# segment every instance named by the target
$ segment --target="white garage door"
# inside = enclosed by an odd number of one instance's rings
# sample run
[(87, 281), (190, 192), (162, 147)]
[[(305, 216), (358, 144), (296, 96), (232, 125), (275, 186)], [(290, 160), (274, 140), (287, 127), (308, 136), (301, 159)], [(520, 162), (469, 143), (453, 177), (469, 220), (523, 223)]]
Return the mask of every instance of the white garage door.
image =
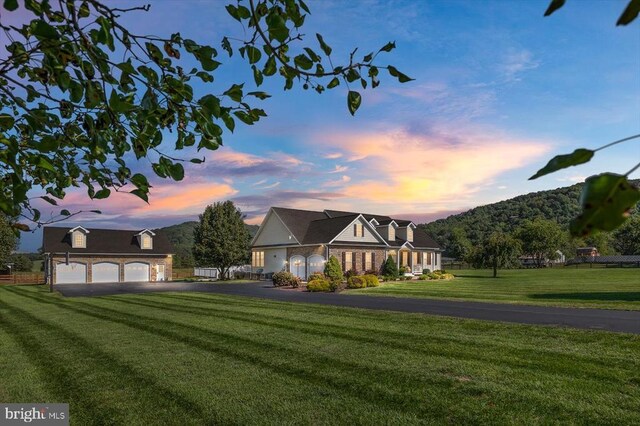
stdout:
[(150, 281), (150, 269), (149, 264), (145, 263), (137, 262), (125, 264), (124, 282), (146, 282)]
[(297, 277), (301, 278), (302, 280), (306, 279), (306, 261), (303, 256), (295, 255), (290, 258), (290, 272), (294, 274)]
[(98, 263), (94, 263), (92, 266), (92, 282), (97, 283), (106, 283), (119, 282), (119, 265), (115, 263), (107, 262), (102, 262)]
[(70, 262), (68, 265), (64, 263), (58, 263), (56, 266), (56, 284), (67, 284), (86, 283), (86, 265), (81, 263)]
[(324, 257), (320, 255), (313, 255), (308, 258), (308, 274), (310, 275), (317, 272), (323, 273), (325, 264), (324, 260)]

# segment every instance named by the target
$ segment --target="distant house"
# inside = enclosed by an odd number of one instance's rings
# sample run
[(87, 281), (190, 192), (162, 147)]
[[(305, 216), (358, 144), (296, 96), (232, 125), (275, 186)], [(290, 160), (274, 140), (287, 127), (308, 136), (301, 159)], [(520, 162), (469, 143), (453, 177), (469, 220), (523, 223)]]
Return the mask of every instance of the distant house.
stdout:
[(141, 230), (117, 230), (86, 228), (78, 226), (73, 228), (45, 227), (43, 233), (43, 250), (45, 257), (45, 277), (47, 283), (65, 284), (119, 282), (151, 282), (172, 280), (172, 259), (173, 249), (169, 241), (161, 231), (145, 229)]
[(576, 252), (576, 256), (579, 258), (590, 257), (594, 257), (599, 256), (598, 248), (594, 247), (580, 247), (582, 248), (577, 248)]
[[(542, 265), (540, 266), (546, 267), (551, 266), (555, 264), (563, 264), (566, 262), (566, 258), (562, 251), (556, 250), (554, 259), (550, 259), (545, 257), (542, 261)], [(534, 268), (539, 266), (538, 264), (539, 262), (537, 257), (532, 255), (524, 255), (519, 257), (520, 262), (522, 267), (529, 268)]]
[(441, 269), (441, 247), (427, 234), (410, 221), (394, 219), (388, 216), (330, 210), (314, 211), (272, 207), (267, 214), (252, 242), (252, 272), (271, 273), (286, 270), (305, 280), (311, 273), (323, 271), (326, 262), (330, 256), (335, 256), (341, 264), (343, 271), (354, 270), (360, 273), (367, 271), (379, 272), (387, 258), (391, 256), (399, 266), (406, 266), (411, 273), (419, 274), (424, 269), (437, 270)]

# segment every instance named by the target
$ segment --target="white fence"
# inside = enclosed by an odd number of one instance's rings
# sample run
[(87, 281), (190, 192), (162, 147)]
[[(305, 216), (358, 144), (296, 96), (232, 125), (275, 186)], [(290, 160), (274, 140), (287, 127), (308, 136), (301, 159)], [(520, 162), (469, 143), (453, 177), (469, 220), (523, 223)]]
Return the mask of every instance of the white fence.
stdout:
[[(195, 267), (193, 275), (196, 277), (208, 278), (213, 279), (220, 279), (220, 271), (216, 268), (201, 268)], [(231, 267), (228, 273), (227, 278), (234, 277), (232, 276), (237, 272), (251, 273), (251, 265), (243, 265), (241, 266)]]

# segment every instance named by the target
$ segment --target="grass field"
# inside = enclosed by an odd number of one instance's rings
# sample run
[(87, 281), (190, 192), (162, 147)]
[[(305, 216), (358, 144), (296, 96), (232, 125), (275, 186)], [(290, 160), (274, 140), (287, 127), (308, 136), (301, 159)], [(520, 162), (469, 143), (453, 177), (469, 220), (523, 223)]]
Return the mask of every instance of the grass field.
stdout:
[(449, 281), (403, 281), (384, 283), (379, 287), (354, 290), (350, 290), (348, 294), (382, 295), (400, 297), (458, 299), (518, 303), (634, 310), (640, 310), (640, 268), (585, 269), (559, 268), (550, 269), (524, 269), (499, 271), (498, 278), (493, 279), (489, 270), (451, 270), (457, 277)]
[(0, 287), (0, 402), (70, 402), (72, 424), (371, 424), (472, 423), (535, 424), (554, 422), (640, 424), (640, 336), (463, 320), (427, 316), (286, 303), (208, 294), (172, 293), (65, 299), (40, 287)]

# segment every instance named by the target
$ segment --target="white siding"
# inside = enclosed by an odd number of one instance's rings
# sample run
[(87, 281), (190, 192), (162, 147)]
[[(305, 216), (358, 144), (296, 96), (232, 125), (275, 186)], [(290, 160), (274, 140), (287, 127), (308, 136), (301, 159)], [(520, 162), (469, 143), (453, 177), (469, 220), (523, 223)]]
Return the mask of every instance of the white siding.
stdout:
[(255, 246), (260, 246), (282, 244), (296, 244), (296, 240), (290, 233), (276, 214), (270, 212), (261, 226), (258, 237), (253, 244)]
[(366, 225), (367, 222), (360, 217), (359, 222), (364, 225), (364, 237), (354, 237), (354, 224), (355, 222), (349, 225), (335, 240), (336, 241), (362, 242), (372, 242), (374, 243), (379, 241), (370, 230)]
[(264, 273), (277, 272), (281, 271), (285, 269), (286, 263), (286, 248), (280, 248), (276, 249), (264, 249)]

